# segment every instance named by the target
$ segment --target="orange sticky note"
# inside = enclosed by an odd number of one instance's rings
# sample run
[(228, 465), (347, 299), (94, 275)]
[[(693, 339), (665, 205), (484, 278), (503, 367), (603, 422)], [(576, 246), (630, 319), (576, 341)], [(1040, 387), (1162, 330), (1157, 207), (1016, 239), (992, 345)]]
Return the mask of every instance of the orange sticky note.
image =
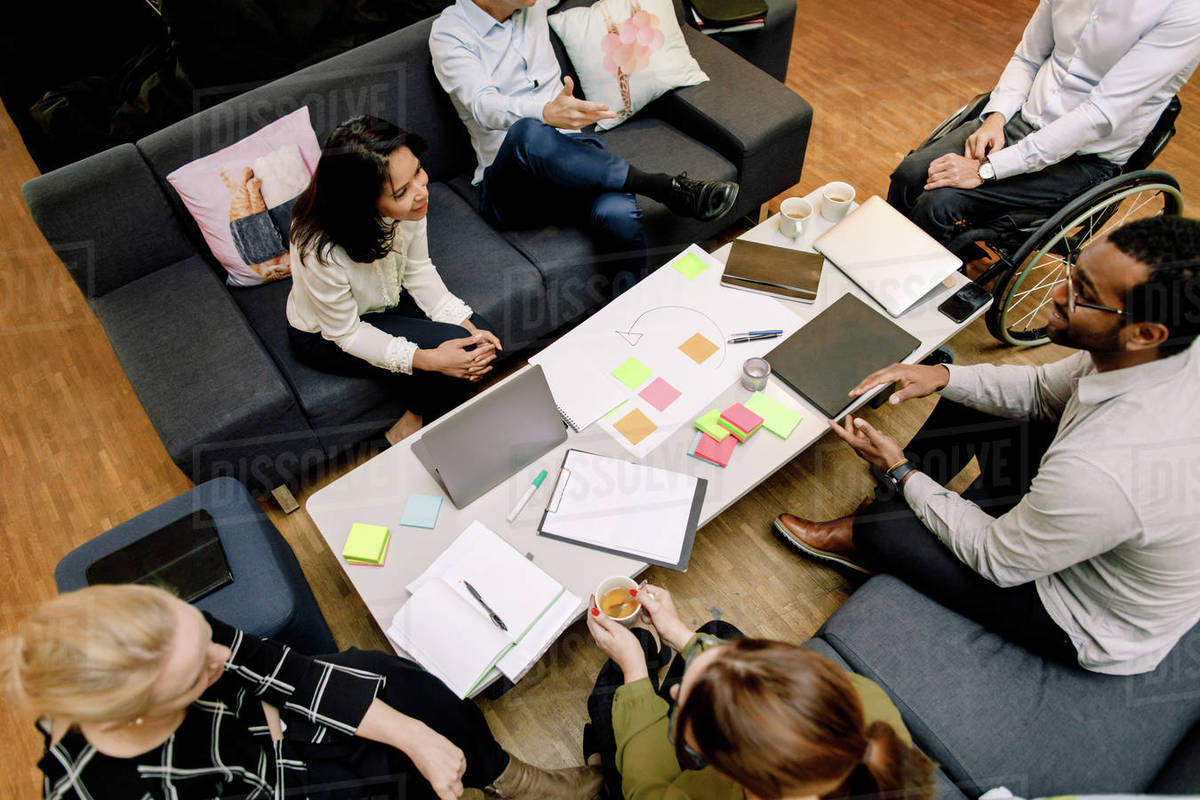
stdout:
[(638, 444), (658, 428), (640, 409), (635, 408), (615, 423), (614, 428), (622, 434), (633, 446)]
[(690, 337), (677, 348), (698, 364), (702, 363), (720, 348), (698, 332)]

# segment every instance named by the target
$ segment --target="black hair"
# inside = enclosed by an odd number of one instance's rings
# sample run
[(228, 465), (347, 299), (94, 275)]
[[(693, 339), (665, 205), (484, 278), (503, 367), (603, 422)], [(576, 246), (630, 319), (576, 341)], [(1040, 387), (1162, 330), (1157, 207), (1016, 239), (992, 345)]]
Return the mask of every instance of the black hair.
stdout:
[(378, 198), (389, 179), (389, 156), (402, 147), (408, 147), (418, 158), (427, 146), (422, 138), (388, 121), (372, 116), (360, 116), (342, 122), (329, 134), (309, 185), (296, 200), (293, 207), (290, 237), (302, 255), (313, 250), (322, 258), (333, 245), (342, 246), (353, 261), (367, 263), (383, 258), (390, 251), (395, 228), (391, 220), (382, 218), (377, 209)]
[(1131, 288), (1128, 293), (1126, 308), (1132, 321), (1160, 323), (1169, 329), (1168, 338), (1158, 348), (1165, 355), (1172, 355), (1187, 349), (1200, 333), (1200, 221), (1179, 216), (1161, 215), (1138, 220), (1127, 224), (1108, 235), (1108, 241), (1126, 255), (1146, 265), (1150, 271), (1146, 281)]

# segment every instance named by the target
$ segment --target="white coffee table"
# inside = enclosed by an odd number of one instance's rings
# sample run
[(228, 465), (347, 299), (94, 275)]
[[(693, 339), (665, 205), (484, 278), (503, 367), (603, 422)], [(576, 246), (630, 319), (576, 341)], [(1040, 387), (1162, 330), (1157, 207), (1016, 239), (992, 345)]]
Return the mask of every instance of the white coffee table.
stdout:
[[(619, 574), (633, 576), (647, 568), (645, 563), (538, 536), (536, 529), (566, 449), (574, 448), (626, 459), (629, 454), (609, 435), (594, 424), (578, 433), (569, 431), (567, 441), (462, 510), (445, 499), (434, 531), (398, 525), (408, 494), (442, 494), (440, 488), (412, 453), (409, 441), (392, 447), (310, 496), (305, 508), (334, 553), (341, 554), (351, 524), (358, 522), (386, 525), (393, 535), (384, 567), (348, 565), (339, 557), (339, 563), (383, 630), (407, 598), (406, 584), (418, 576), (473, 520), (478, 520), (510, 542), (579, 597), (586, 598), (603, 578)], [(726, 469), (686, 456), (694, 430), (681, 428), (642, 462), (695, 475), (709, 481), (699, 524), (704, 525), (828, 432), (825, 416), (772, 376), (765, 392), (799, 407), (805, 417), (786, 441), (763, 431), (742, 444)], [(968, 279), (957, 272), (896, 321), (922, 342), (908, 361), (919, 361), (983, 313), (982, 309), (959, 325), (937, 311), (937, 306)], [(783, 302), (806, 322), (846, 292), (854, 293), (884, 314), (883, 310), (832, 266), (826, 265), (815, 304)], [(788, 239), (778, 231), (778, 214), (750, 230), (743, 238), (803, 249), (832, 224), (816, 215), (800, 239)], [(512, 524), (504, 518), (542, 468), (549, 470), (547, 481)], [(748, 398), (749, 393), (734, 381), (717, 392), (709, 407), (725, 407)], [(728, 244), (712, 254), (723, 263), (729, 254)], [(816, 206), (820, 189), (807, 196)], [(702, 530), (697, 535), (696, 547), (704, 547)], [(453, 414), (433, 424), (452, 424)], [(479, 402), (489, 394), (485, 391), (468, 402)], [(524, 367), (503, 381), (511, 380), (530, 367)], [(850, 410), (869, 401), (864, 396)]]

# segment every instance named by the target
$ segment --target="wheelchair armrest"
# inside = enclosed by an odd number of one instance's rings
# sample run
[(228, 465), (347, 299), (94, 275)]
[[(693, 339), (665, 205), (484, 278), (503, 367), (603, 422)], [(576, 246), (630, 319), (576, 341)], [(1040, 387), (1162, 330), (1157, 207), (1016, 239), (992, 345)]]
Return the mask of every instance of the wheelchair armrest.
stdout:
[(937, 140), (962, 123), (978, 116), (989, 101), (990, 91), (976, 95), (962, 107), (941, 122), (916, 149), (920, 149), (925, 147)]
[(1177, 94), (1167, 105), (1152, 129), (1143, 142), (1122, 168), (1124, 172), (1130, 172), (1145, 169), (1151, 164), (1173, 136), (1176, 130), (1174, 124), (1181, 111), (1181, 103)]

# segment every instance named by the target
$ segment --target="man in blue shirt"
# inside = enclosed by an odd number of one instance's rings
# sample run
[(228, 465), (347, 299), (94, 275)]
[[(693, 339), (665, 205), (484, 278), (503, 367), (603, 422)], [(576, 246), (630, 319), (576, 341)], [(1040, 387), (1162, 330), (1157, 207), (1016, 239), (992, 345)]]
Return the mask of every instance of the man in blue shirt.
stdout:
[(571, 77), (562, 78), (550, 40), (546, 13), (557, 0), (458, 0), (434, 21), (429, 42), (435, 73), (468, 130), (478, 163), (472, 183), (481, 186), (481, 211), (498, 228), (516, 229), (541, 226), (555, 220), (586, 224), (607, 239), (610, 245), (644, 263), (645, 247), (641, 211), (633, 195), (640, 194), (659, 201), (675, 213), (707, 221), (718, 218), (734, 207), (738, 184), (726, 181), (696, 181), (685, 176), (643, 172), (606, 150), (600, 137), (579, 132), (582, 127), (616, 116), (606, 104), (575, 99)]
[(1013, 209), (1056, 211), (1072, 198), (1116, 174), (1149, 133), (1167, 104), (1186, 82), (1200, 60), (1200, 4), (1186, 0), (1041, 0), (980, 117), (963, 123), (932, 144), (908, 155), (892, 174), (888, 201), (937, 239), (960, 253), (965, 243), (954, 240), (959, 233)]

